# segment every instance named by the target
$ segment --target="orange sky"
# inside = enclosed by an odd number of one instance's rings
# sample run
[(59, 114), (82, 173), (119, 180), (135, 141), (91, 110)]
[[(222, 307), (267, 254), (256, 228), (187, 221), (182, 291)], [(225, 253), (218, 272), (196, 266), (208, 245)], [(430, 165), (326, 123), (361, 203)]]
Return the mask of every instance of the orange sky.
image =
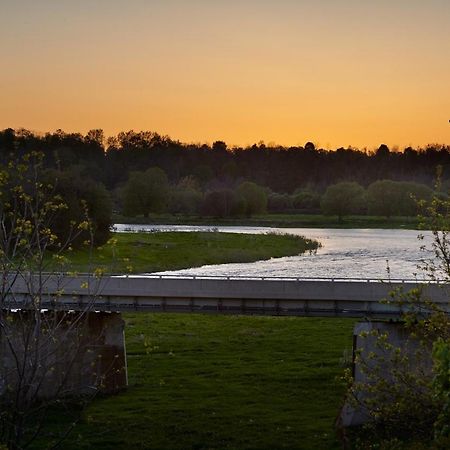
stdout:
[(220, 139), (230, 144), (247, 145), (261, 140), (289, 145), (312, 141), (326, 149), (349, 145), (373, 148), (383, 142), (391, 146), (423, 145), (429, 143), (450, 143), (450, 0), (272, 0), (0, 0), (0, 128), (23, 127), (36, 131), (86, 131), (92, 128), (103, 128), (108, 135), (128, 129), (157, 131), (183, 141), (208, 142)]

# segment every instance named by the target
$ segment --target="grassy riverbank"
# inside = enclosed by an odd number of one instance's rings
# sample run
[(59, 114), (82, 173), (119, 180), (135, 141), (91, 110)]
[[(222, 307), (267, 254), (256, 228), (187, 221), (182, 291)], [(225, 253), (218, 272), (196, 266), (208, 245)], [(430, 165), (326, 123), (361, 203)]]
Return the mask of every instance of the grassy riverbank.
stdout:
[(351, 348), (351, 336), (353, 321), (349, 319), (291, 318), (163, 314), (126, 314), (125, 318), (129, 373), (129, 388), (118, 395), (95, 400), (83, 415), (83, 419), (63, 445), (64, 449), (135, 449), (184, 450), (217, 449), (259, 449), (272, 450), (281, 449), (328, 450), (341, 448), (335, 436), (334, 422), (343, 400), (344, 389), (337, 379), (342, 372), (342, 358), (344, 350)]
[(328, 216), (316, 214), (274, 214), (256, 215), (251, 217), (227, 218), (220, 218), (163, 214), (158, 215), (153, 215), (149, 218), (139, 217), (126, 217), (117, 215), (113, 219), (114, 223), (133, 224), (152, 224), (156, 225), (160, 224), (175, 225), (199, 225), (216, 226), (220, 225), (241, 226), (252, 226), (314, 228), (373, 228), (396, 229), (418, 229), (419, 225), (417, 217), (393, 217), (389, 219), (381, 216), (350, 216), (346, 217), (340, 222), (336, 216)]
[(108, 244), (99, 249), (95, 249), (90, 260), (88, 253), (82, 250), (74, 251), (69, 255), (70, 263), (69, 269), (84, 272), (94, 268), (101, 268), (107, 272), (122, 273), (128, 272), (137, 273), (180, 269), (210, 264), (216, 264), (234, 262), (250, 262), (278, 257), (297, 255), (317, 248), (318, 243), (298, 236), (279, 234), (264, 234), (254, 235), (230, 233), (204, 232), (166, 232), (162, 233), (113, 233), (114, 244)]

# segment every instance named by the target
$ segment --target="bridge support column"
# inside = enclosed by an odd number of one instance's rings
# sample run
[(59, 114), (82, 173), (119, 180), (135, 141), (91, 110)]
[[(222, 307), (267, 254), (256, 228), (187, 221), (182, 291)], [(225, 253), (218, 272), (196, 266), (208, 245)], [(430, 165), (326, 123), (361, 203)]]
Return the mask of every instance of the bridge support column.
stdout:
[(113, 393), (127, 387), (127, 372), (124, 333), (124, 323), (120, 313), (46, 311), (36, 317), (35, 313), (27, 311), (3, 311), (7, 316), (8, 327), (0, 332), (0, 397), (27, 385), (29, 394), (35, 399), (84, 395), (99, 391), (106, 393)]
[[(369, 412), (364, 406), (365, 400), (370, 395), (366, 387), (379, 380), (387, 381), (388, 390), (399, 380), (398, 373), (413, 374), (432, 372), (431, 348), (423, 348), (417, 339), (412, 338), (402, 322), (364, 321), (355, 324), (353, 335), (353, 354), (352, 363), (354, 388), (354, 399), (347, 399), (339, 418), (339, 425), (343, 427), (358, 426), (373, 420)], [(408, 358), (400, 358), (396, 353), (396, 349), (401, 349), (401, 354)], [(390, 394), (387, 390), (386, 402)]]

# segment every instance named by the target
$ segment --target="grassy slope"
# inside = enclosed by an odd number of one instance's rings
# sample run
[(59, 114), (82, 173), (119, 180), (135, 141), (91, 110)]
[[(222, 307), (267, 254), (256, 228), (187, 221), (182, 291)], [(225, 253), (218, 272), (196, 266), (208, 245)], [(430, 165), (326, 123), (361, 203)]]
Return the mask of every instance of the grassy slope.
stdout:
[[(316, 248), (317, 243), (302, 238), (297, 236), (268, 234), (264, 235), (247, 235), (231, 233), (199, 232), (166, 232), (162, 233), (115, 233), (113, 237), (118, 241), (114, 247), (107, 245), (101, 250), (95, 250), (92, 262), (92, 267), (104, 267), (107, 271), (119, 273), (127, 272), (127, 266), (131, 266), (133, 272), (148, 272), (178, 269), (204, 265), (232, 262), (249, 262), (277, 257), (296, 255)], [(87, 271), (87, 256), (85, 251), (75, 251), (70, 256), (70, 270)], [(129, 258), (128, 262), (123, 259)], [(112, 265), (111, 260), (115, 261)]]
[(248, 218), (236, 218), (220, 219), (209, 217), (187, 216), (164, 214), (162, 215), (153, 215), (149, 218), (138, 217), (133, 218), (120, 216), (117, 216), (113, 219), (115, 223), (142, 224), (166, 224), (217, 225), (268, 226), (277, 227), (334, 228), (383, 228), (388, 229), (392, 228), (417, 229), (419, 225), (417, 217), (393, 217), (389, 219), (379, 216), (351, 216), (345, 217), (341, 223), (336, 216), (327, 216), (316, 214), (273, 214), (259, 215)]
[(340, 361), (344, 348), (351, 348), (352, 321), (347, 319), (294, 318), (143, 314), (126, 314), (127, 347), (130, 383), (128, 390), (116, 396), (96, 400), (87, 410), (83, 422), (76, 427), (71, 440), (63, 445), (68, 449), (224, 449), (340, 449), (334, 434), (333, 424), (342, 401), (343, 391), (336, 378), (341, 372)]

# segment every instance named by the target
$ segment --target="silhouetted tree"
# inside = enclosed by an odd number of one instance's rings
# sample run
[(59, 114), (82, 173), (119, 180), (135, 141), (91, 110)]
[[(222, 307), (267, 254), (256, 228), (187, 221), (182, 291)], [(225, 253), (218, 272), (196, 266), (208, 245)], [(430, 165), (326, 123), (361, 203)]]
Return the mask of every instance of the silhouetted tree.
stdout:
[(263, 142), (245, 147), (228, 148), (224, 141), (217, 141), (210, 146), (205, 144), (186, 144), (150, 131), (126, 131), (105, 139), (102, 130), (91, 130), (85, 135), (78, 133), (66, 133), (60, 130), (40, 136), (24, 129), (6, 129), (0, 132), (0, 161), (5, 161), (9, 154), (36, 150), (43, 153), (45, 166), (62, 171), (76, 171), (82, 179), (87, 177), (103, 183), (110, 192), (125, 184), (132, 172), (138, 171), (142, 172), (152, 167), (159, 167), (165, 172), (172, 185), (177, 185), (180, 180), (187, 176), (193, 176), (198, 180), (202, 190), (230, 189), (244, 179), (277, 193), (290, 195), (297, 190), (313, 186), (313, 191), (322, 192), (330, 185), (343, 181), (355, 181), (365, 187), (378, 180), (389, 179), (400, 182), (413, 182), (432, 186), (437, 166), (441, 165), (443, 183), (450, 178), (450, 146), (435, 144), (416, 149), (408, 148), (403, 152), (392, 152), (383, 143), (375, 153), (353, 148), (340, 148), (335, 151), (326, 151), (309, 142), (303, 147), (266, 146)]
[(225, 153), (227, 150), (227, 145), (225, 142), (221, 141), (215, 141), (212, 146), (212, 150), (215, 152), (220, 152)]
[(377, 150), (376, 152), (376, 156), (379, 157), (385, 157), (389, 156), (390, 152), (390, 151), (387, 145), (383, 144), (381, 144)]

